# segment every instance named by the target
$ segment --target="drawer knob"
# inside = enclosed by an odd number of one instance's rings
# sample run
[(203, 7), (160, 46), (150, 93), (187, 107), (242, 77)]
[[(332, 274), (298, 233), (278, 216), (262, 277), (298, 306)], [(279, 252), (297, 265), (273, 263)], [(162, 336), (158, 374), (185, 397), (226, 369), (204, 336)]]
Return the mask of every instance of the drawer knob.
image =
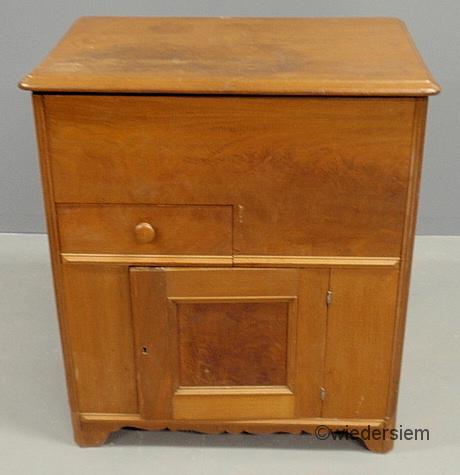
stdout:
[(155, 238), (156, 233), (154, 228), (153, 228), (151, 224), (144, 222), (140, 223), (135, 226), (135, 232), (136, 240), (141, 243), (147, 243), (152, 242)]

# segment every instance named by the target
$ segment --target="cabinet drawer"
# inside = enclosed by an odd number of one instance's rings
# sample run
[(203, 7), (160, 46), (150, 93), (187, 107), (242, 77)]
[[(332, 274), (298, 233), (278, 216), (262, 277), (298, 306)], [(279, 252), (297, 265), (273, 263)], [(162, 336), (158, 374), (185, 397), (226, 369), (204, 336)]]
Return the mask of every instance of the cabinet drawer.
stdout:
[(57, 205), (61, 252), (150, 254), (205, 255), (232, 255), (232, 210), (230, 206), (183, 206), (161, 205), (100, 205), (96, 204), (80, 205)]

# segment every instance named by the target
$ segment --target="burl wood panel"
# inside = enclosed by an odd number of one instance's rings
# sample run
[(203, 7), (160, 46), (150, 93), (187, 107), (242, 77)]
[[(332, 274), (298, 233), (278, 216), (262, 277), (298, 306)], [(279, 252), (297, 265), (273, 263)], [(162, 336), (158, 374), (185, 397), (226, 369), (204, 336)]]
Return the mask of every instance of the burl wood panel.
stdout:
[(180, 382), (181, 386), (258, 385), (283, 385), (287, 384), (288, 303), (283, 302), (255, 303), (178, 303), (177, 313), (179, 337), (180, 371)]
[(234, 210), (234, 253), (241, 255), (400, 256), (412, 149), (415, 98), (358, 98), (192, 97), (80, 96), (51, 95), (45, 101), (55, 199), (59, 202), (106, 203), (203, 204), (232, 205)]
[(387, 402), (390, 379), (398, 284), (398, 269), (332, 269), (331, 274), (331, 287), (334, 293), (334, 300), (329, 309), (327, 335), (327, 350), (325, 368), (325, 384), (327, 395), (323, 405), (322, 417), (341, 418), (384, 418), (387, 414)]
[(69, 91), (157, 93), (289, 94), (338, 95), (422, 95), (438, 93), (439, 89), (420, 57), (403, 22), (394, 18), (161, 18), (86, 17), (77, 21), (65, 37), (38, 68), (22, 80), (21, 88), (49, 91)]
[(78, 406), (80, 412), (99, 413), (138, 413), (138, 406), (130, 302), (129, 276), (127, 267), (114, 267), (93, 265), (67, 264), (63, 266), (65, 315), (73, 363), (72, 374), (76, 382)]
[[(57, 205), (61, 251), (66, 252), (153, 254), (165, 254), (232, 255), (232, 208), (228, 206), (180, 206), (122, 205)], [(153, 227), (155, 234), (151, 242), (140, 242), (136, 235), (135, 228), (140, 223), (148, 223)]]

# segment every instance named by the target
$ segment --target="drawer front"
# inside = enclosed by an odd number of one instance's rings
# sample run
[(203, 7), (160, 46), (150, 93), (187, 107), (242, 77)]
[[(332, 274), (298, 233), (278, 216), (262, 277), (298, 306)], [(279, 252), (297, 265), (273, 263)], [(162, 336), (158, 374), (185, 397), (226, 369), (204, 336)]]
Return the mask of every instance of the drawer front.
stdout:
[(49, 95), (45, 98), (47, 122), (55, 201), (65, 203), (154, 203), (198, 205), (232, 205), (234, 218), (234, 254), (239, 255), (267, 255), (400, 256), (413, 144), (414, 98), (353, 98), (98, 96)]
[(230, 206), (165, 206), (143, 205), (58, 205), (57, 210), (61, 251), (71, 253), (109, 253), (189, 255), (232, 255), (232, 210)]

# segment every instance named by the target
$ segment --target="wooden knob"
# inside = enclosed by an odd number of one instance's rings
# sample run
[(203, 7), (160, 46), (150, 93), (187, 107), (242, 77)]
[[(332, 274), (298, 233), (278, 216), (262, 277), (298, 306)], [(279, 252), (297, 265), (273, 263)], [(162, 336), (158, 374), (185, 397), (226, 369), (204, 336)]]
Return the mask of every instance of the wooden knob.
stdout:
[(155, 237), (156, 233), (154, 228), (153, 228), (151, 224), (144, 222), (140, 223), (135, 226), (135, 232), (136, 240), (141, 243), (148, 243), (153, 241)]

